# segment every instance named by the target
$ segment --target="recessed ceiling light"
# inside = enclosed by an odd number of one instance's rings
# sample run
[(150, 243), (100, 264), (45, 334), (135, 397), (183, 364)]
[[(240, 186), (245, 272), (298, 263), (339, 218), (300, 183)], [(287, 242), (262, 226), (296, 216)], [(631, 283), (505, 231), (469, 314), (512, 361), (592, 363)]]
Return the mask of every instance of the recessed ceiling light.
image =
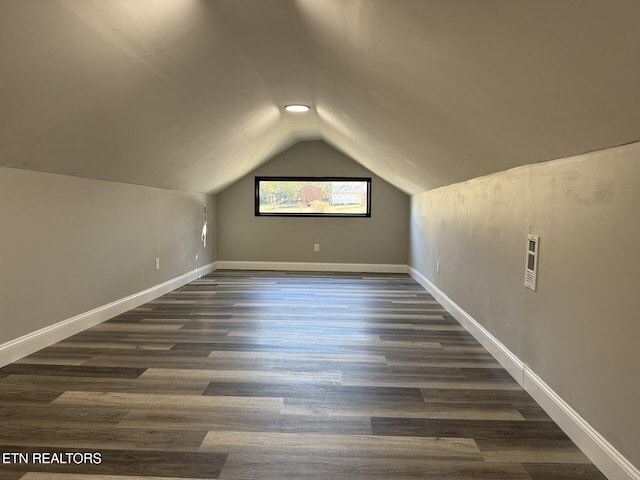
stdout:
[(306, 105), (298, 104), (291, 104), (285, 106), (285, 110), (291, 112), (305, 112), (309, 111), (310, 107)]

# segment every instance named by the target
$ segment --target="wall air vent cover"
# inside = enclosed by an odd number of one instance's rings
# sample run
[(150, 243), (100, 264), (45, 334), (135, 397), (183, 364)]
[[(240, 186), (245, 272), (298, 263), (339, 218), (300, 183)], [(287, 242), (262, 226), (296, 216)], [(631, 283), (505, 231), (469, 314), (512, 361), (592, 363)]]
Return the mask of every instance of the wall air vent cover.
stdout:
[(529, 234), (527, 237), (527, 249), (526, 264), (524, 282), (525, 287), (535, 291), (536, 289), (537, 269), (539, 249), (539, 236)]

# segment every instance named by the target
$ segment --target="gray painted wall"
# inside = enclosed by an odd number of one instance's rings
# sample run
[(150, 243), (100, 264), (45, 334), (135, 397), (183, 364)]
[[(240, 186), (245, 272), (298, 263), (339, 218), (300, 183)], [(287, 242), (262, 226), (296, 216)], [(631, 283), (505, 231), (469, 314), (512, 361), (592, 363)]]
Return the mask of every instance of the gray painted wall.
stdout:
[[(218, 259), (242, 261), (366, 263), (371, 264), (407, 264), (409, 207), (409, 197), (334, 148), (321, 141), (300, 142), (274, 158), (217, 195), (217, 231)], [(321, 218), (255, 217), (254, 212), (254, 176), (372, 176), (372, 218)], [(313, 252), (313, 243), (320, 243), (320, 252)]]
[[(523, 167), (412, 196), (410, 264), (429, 279), (508, 347), (636, 466), (640, 466), (640, 416), (637, 409), (640, 404), (640, 294), (638, 276), (640, 269), (640, 143), (589, 154)], [(540, 235), (538, 289), (535, 293), (523, 286), (527, 232)], [(436, 261), (441, 260), (441, 273), (436, 273)]]
[[(139, 186), (0, 167), (0, 344), (161, 283), (214, 261), (215, 243), (215, 197)], [(206, 250), (200, 241), (202, 222), (202, 205), (208, 203), (210, 235)], [(160, 270), (155, 270), (155, 257), (160, 257)]]

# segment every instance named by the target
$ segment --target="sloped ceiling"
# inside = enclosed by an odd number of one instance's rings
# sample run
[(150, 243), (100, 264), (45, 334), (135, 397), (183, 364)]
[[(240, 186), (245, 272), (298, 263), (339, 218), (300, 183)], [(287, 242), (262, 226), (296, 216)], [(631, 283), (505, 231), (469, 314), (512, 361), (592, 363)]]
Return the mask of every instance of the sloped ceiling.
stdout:
[[(640, 140), (640, 2), (634, 0), (156, 0), (0, 0), (0, 165), (198, 192), (216, 192), (299, 140), (323, 139), (406, 192), (413, 193), (521, 165)], [(289, 114), (281, 107), (296, 101), (313, 106), (308, 114)]]

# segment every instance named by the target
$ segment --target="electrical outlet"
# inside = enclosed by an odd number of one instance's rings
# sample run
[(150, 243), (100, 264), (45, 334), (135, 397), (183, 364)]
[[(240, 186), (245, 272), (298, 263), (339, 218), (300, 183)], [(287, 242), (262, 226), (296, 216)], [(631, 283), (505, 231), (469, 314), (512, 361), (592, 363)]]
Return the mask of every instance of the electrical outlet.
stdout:
[(440, 273), (440, 261), (438, 260), (436, 265), (436, 269), (437, 273)]
[(156, 258), (155, 261), (155, 269), (158, 270), (160, 269), (160, 258)]
[(314, 252), (319, 252), (320, 250), (320, 244), (316, 243), (315, 245), (314, 243)]

